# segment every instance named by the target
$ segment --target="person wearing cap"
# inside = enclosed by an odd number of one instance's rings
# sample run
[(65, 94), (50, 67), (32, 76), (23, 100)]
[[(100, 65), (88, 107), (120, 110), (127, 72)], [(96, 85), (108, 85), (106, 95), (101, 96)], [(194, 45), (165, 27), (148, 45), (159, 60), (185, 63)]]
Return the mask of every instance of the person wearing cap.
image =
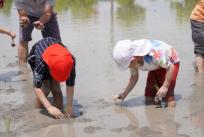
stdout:
[(53, 37), (61, 41), (60, 31), (59, 29), (56, 12), (54, 10), (55, 0), (15, 0), (15, 5), (17, 9), (19, 17), (19, 37), (18, 54), (19, 64), (25, 64), (27, 59), (29, 49), (28, 47), (29, 41), (33, 40), (32, 39), (32, 34), (31, 36), (34, 26), (37, 30), (41, 30), (41, 31), (43, 38), (48, 37)]
[(128, 40), (124, 40), (117, 42), (117, 43), (113, 50), (113, 57), (118, 67), (122, 70), (130, 69), (130, 74), (131, 74), (129, 82), (127, 86), (123, 92), (113, 97), (115, 101), (119, 99), (123, 101), (131, 90), (133, 89), (136, 84), (139, 77), (139, 71), (137, 70), (149, 71), (148, 74), (145, 91), (145, 100), (147, 104), (151, 102), (155, 103), (155, 97), (160, 97), (166, 102), (167, 106), (174, 107), (176, 104), (174, 94), (174, 89), (176, 84), (176, 80), (179, 68), (180, 61), (179, 56), (176, 50), (171, 46), (163, 42), (158, 40), (153, 40), (141, 39), (139, 40), (133, 40), (135, 41)]
[[(75, 60), (73, 56), (67, 48), (60, 42), (56, 39), (51, 37), (47, 37), (37, 42), (32, 48), (28, 57), (28, 62), (30, 65), (33, 72), (33, 80), (34, 90), (36, 95), (35, 104), (36, 107), (40, 107), (43, 105), (48, 111), (48, 112), (56, 118), (66, 117), (70, 117), (74, 116), (72, 109), (72, 104), (74, 91), (75, 79), (76, 74), (75, 73)], [(66, 82), (67, 105), (67, 106), (65, 115), (59, 110), (63, 109), (63, 99), (61, 90), (60, 86), (60, 82), (64, 82), (65, 80)], [(51, 91), (53, 95), (54, 100), (54, 104), (53, 106), (47, 98), (49, 91)]]

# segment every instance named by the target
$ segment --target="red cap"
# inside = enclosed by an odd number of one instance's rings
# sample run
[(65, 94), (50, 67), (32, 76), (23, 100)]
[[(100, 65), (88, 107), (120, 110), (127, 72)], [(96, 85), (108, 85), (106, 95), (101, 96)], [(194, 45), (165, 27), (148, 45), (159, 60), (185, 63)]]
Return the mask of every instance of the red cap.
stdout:
[(69, 77), (74, 62), (71, 54), (67, 49), (59, 44), (54, 44), (50, 46), (49, 46), (44, 52), (42, 56), (43, 59), (48, 66), (51, 74), (54, 79), (60, 82), (66, 81)]

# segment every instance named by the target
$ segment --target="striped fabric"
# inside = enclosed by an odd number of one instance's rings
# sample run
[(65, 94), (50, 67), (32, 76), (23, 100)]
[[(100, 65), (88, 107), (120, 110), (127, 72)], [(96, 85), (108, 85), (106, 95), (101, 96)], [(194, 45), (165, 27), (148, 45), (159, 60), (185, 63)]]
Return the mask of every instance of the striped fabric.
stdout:
[[(28, 57), (28, 62), (30, 65), (33, 72), (33, 81), (34, 87), (40, 88), (42, 85), (43, 80), (46, 80), (51, 78), (48, 67), (44, 61), (43, 62), (42, 55), (46, 48), (55, 43), (61, 43), (56, 39), (51, 37), (47, 37), (37, 42), (32, 48)], [(74, 64), (71, 72), (70, 75), (69, 79), (66, 81), (66, 85), (69, 86), (74, 86), (75, 82), (76, 73), (75, 72), (75, 60), (73, 56), (74, 62)]]

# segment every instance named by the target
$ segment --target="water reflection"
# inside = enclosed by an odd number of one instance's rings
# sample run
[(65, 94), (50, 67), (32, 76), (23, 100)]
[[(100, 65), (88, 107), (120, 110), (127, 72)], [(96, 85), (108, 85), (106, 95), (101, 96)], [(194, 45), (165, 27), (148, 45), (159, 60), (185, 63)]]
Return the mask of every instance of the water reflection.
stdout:
[(51, 125), (46, 128), (45, 128), (41, 130), (36, 133), (33, 134), (32, 137), (37, 137), (35, 136), (42, 137), (57, 137), (55, 136), (62, 137), (76, 137), (76, 135), (74, 125), (74, 121), (70, 120), (65, 124), (57, 125)]
[[(181, 135), (182, 134), (178, 134), (177, 130), (178, 124), (174, 121), (175, 109), (173, 108), (165, 108), (167, 109), (160, 108), (156, 108), (153, 104), (152, 106), (148, 106), (144, 107), (144, 116), (142, 119), (138, 119), (139, 117), (138, 115), (126, 108), (122, 107), (116, 107), (115, 110), (117, 113), (121, 113), (125, 114), (130, 122), (130, 123), (127, 127), (123, 127), (116, 130), (124, 130), (131, 131), (130, 133), (130, 137), (136, 137), (134, 136), (141, 137), (147, 136), (164, 137), (177, 137), (177, 135)], [(147, 119), (147, 125), (141, 126), (139, 120), (143, 121), (143, 123), (145, 119)], [(143, 113), (143, 112), (139, 111), (138, 114), (141, 113), (139, 114)], [(183, 136), (188, 136), (183, 134)]]
[(195, 74), (195, 78), (194, 76), (195, 81), (193, 82), (196, 82), (192, 85), (193, 89), (193, 93), (191, 97), (190, 98), (190, 104), (189, 109), (191, 122), (193, 126), (198, 131), (201, 131), (197, 133), (200, 133), (200, 136), (204, 136), (204, 105), (203, 106), (204, 102), (203, 98), (204, 96), (204, 91), (203, 93), (204, 85), (204, 77), (203, 75)]
[(1, 13), (6, 16), (10, 16), (11, 12), (11, 11), (13, 0), (5, 0), (4, 5), (4, 6), (1, 10), (0, 8), (0, 13)]
[(135, 0), (117, 0), (117, 2), (119, 5), (119, 7), (117, 9), (117, 15), (118, 19), (122, 21), (122, 23), (123, 23), (128, 26), (132, 26), (135, 22), (142, 20), (144, 20), (145, 16), (145, 9), (141, 6), (136, 4)]
[(95, 0), (57, 0), (55, 7), (56, 11), (59, 12), (66, 10), (70, 10), (72, 16), (76, 18), (86, 19), (91, 17), (95, 14), (97, 13), (96, 7), (96, 3), (99, 1)]
[(184, 22), (189, 21), (190, 16), (191, 12), (195, 5), (198, 1), (199, 0), (172, 0), (174, 1), (170, 0), (171, 2), (170, 1), (171, 7), (172, 9), (176, 10), (177, 20), (180, 23), (186, 23)]

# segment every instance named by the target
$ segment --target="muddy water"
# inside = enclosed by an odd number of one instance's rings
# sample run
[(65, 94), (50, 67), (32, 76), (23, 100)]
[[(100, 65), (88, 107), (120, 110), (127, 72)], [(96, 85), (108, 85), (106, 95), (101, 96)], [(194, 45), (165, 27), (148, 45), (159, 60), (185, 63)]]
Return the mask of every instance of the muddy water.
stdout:
[[(71, 120), (63, 119), (59, 120), (55, 120), (48, 116), (45, 110), (37, 109), (33, 107), (34, 94), (32, 90), (32, 76), (29, 67), (21, 66), (20, 68), (17, 64), (17, 47), (10, 47), (10, 39), (3, 35), (0, 38), (0, 44), (1, 48), (0, 53), (1, 58), (0, 63), (0, 137), (8, 136), (23, 137), (33, 137), (37, 136), (42, 137), (88, 137), (92, 136), (97, 137), (105, 136), (122, 137), (141, 137), (145, 136), (154, 137), (200, 137), (204, 136), (203, 100), (203, 87), (204, 77), (195, 74), (192, 64), (193, 60), (193, 45), (191, 39), (191, 33), (189, 21), (189, 15), (197, 0), (181, 0), (177, 1), (169, 0), (125, 0), (105, 1), (101, 0), (97, 1), (91, 0), (85, 1), (81, 0), (75, 1), (58, 0), (56, 7), (63, 42), (73, 52), (77, 59), (77, 74), (76, 87), (74, 99), (74, 110), (78, 117)], [(117, 41), (125, 38), (134, 39), (146, 38), (153, 39), (160, 39), (174, 46), (180, 54), (181, 62), (181, 66), (175, 91), (177, 103), (176, 109), (163, 109), (156, 106), (145, 106), (143, 94), (147, 72), (141, 72), (139, 82), (121, 106), (115, 105), (112, 101), (112, 96), (122, 91), (127, 84), (129, 73), (128, 71), (120, 72), (114, 63), (112, 57), (112, 48)], [(4, 10), (0, 10), (0, 24), (18, 32), (18, 18), (15, 6), (13, 5), (12, 1), (8, 1)], [(40, 32), (34, 29), (33, 39), (29, 46), (41, 38)], [(16, 44), (18, 38), (17, 34)]]

